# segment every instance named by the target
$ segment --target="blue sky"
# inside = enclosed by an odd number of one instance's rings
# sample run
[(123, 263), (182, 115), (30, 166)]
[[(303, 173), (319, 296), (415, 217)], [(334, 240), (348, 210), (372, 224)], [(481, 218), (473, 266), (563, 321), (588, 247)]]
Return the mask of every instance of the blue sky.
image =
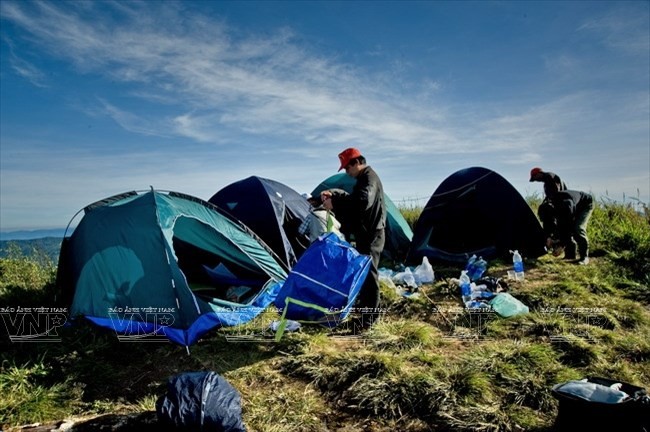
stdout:
[(541, 192), (541, 184), (527, 182), (530, 168), (537, 166), (560, 174), (570, 187), (621, 201), (634, 197), (650, 203), (650, 5), (649, 1), (475, 2), (277, 2), (65, 1), (43, 2), (1, 0), (0, 13), (0, 231), (63, 227), (80, 208), (96, 200), (129, 190), (158, 189), (181, 191), (207, 200), (222, 187), (252, 175), (275, 179), (302, 193), (311, 191), (320, 181), (337, 172), (337, 154), (346, 147), (358, 146), (381, 177), (387, 194), (398, 204), (422, 205), (444, 179), (459, 169), (480, 165), (499, 172), (525, 196)]

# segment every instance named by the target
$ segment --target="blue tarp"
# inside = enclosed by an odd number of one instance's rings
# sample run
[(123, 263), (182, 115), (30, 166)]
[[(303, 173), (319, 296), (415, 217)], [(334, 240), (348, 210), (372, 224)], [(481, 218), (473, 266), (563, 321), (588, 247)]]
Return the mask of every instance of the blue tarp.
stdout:
[(339, 239), (335, 234), (330, 233), (316, 240), (305, 252), (299, 261), (293, 268), (274, 302), (275, 306), (283, 311), (283, 318), (303, 322), (314, 322), (333, 328), (348, 316), (370, 268), (371, 260), (369, 256), (360, 254), (348, 243)]

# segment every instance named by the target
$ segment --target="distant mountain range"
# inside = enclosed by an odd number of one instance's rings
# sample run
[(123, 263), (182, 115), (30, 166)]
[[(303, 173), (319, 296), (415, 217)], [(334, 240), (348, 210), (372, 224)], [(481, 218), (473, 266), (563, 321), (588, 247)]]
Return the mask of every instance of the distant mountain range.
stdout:
[(56, 263), (58, 259), (65, 229), (53, 230), (21, 231), (10, 232), (1, 233), (0, 242), (0, 258), (5, 258), (13, 254), (14, 256), (18, 252), (23, 256), (44, 256)]
[[(63, 238), (65, 232), (65, 228), (58, 228), (54, 229), (26, 230), (14, 231), (0, 232), (0, 241), (13, 240), (29, 240), (50, 237), (54, 237)], [(73, 231), (73, 228), (70, 228), (68, 235)]]

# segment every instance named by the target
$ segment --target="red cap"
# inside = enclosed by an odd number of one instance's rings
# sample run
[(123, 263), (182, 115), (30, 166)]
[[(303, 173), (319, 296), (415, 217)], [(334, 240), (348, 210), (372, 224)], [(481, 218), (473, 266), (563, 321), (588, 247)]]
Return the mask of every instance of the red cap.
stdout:
[(340, 168), (337, 170), (339, 171), (347, 166), (350, 162), (352, 160), (361, 156), (362, 156), (361, 152), (355, 148), (346, 149), (338, 155), (340, 162)]
[(534, 181), (536, 176), (542, 172), (543, 172), (541, 168), (537, 167), (535, 167), (531, 169), (530, 174), (530, 182)]

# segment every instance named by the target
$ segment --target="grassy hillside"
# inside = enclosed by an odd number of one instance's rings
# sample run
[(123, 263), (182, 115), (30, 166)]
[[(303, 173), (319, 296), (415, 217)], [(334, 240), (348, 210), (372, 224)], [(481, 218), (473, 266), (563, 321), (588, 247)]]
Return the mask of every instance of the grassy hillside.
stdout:
[[(623, 205), (599, 203), (589, 227), (594, 259), (589, 266), (578, 266), (547, 255), (538, 260), (526, 260), (526, 281), (509, 281), (509, 292), (529, 306), (530, 314), (507, 319), (488, 314), (470, 314), (462, 309), (452, 280), (461, 269), (434, 265), (437, 281), (422, 288), (419, 297), (404, 298), (386, 285), (382, 286), (382, 306), (386, 312), (382, 320), (361, 336), (353, 336), (344, 328), (332, 331), (316, 327), (303, 327), (301, 332), (286, 335), (276, 344), (265, 327), (277, 316), (271, 310), (244, 327), (215, 330), (186, 353), (184, 348), (165, 343), (120, 343), (113, 333), (82, 325), (62, 331), (59, 343), (15, 343), (3, 333), (0, 352), (0, 421), (5, 431), (16, 425), (74, 417), (87, 418), (108, 413), (151, 413), (169, 375), (191, 370), (213, 370), (224, 375), (242, 395), (243, 417), (250, 431), (270, 432), (321, 431), (549, 431), (558, 408), (550, 390), (554, 384), (595, 374), (650, 388), (650, 217)], [(0, 308), (52, 306), (54, 267), (23, 256), (0, 259)], [(490, 261), (487, 274), (503, 278), (511, 263)], [(412, 224), (417, 216), (417, 209), (404, 213)]]

